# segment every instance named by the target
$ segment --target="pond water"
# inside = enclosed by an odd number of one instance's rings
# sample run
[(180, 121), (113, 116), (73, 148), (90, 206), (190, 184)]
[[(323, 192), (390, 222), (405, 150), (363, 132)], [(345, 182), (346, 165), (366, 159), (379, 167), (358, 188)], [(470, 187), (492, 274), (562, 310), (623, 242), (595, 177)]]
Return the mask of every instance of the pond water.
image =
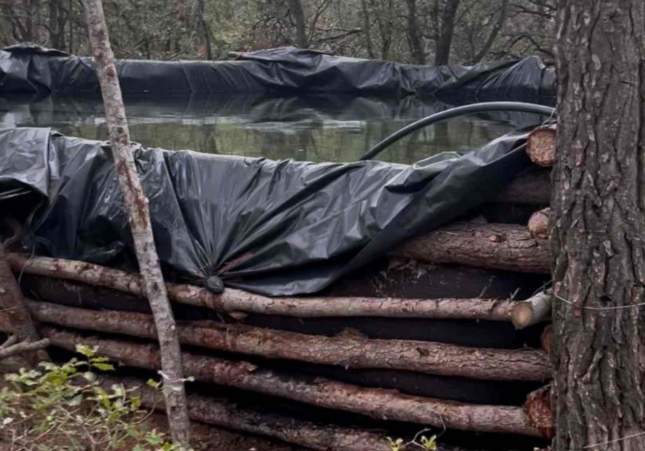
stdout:
[[(132, 139), (148, 146), (170, 149), (189, 149), (203, 152), (315, 161), (355, 161), (369, 148), (406, 124), (451, 106), (441, 102), (411, 98), (392, 100), (336, 96), (300, 97), (219, 97), (215, 98), (203, 97), (187, 99), (125, 99)], [(400, 141), (382, 153), (379, 158), (387, 161), (411, 163), (440, 152), (476, 148), (513, 129), (538, 123), (539, 116), (522, 113), (486, 113), (449, 120), (424, 129)], [(0, 127), (31, 126), (52, 127), (67, 135), (106, 140), (107, 132), (101, 103), (94, 100), (48, 98), (38, 101), (23, 99), (0, 99)]]

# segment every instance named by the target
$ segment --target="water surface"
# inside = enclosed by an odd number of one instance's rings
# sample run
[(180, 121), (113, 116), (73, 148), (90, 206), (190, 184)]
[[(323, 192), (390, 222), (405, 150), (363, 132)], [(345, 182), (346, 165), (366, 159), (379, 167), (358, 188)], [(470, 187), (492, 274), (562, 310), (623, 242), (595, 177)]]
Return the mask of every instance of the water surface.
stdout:
[[(424, 101), (413, 97), (395, 100), (334, 96), (298, 97), (268, 97), (221, 96), (214, 98), (202, 97), (187, 99), (125, 99), (132, 139), (148, 146), (170, 149), (189, 149), (203, 152), (315, 161), (355, 161), (369, 148), (406, 124), (452, 106), (438, 101)], [(535, 115), (520, 113), (486, 113), (457, 118), (428, 127), (400, 141), (379, 156), (383, 160), (405, 163), (411, 163), (442, 151), (467, 150), (478, 147), (515, 128), (535, 123), (540, 119)], [(0, 127), (29, 126), (51, 127), (65, 134), (93, 139), (106, 139), (107, 133), (102, 103), (88, 99), (65, 99), (49, 97), (39, 101), (28, 99), (0, 99)]]

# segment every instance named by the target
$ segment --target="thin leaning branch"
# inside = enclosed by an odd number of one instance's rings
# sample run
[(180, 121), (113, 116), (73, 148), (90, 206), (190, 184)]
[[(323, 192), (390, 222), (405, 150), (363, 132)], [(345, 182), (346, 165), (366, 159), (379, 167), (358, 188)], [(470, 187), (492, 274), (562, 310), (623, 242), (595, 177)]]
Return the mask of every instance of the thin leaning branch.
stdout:
[(190, 423), (187, 410), (181, 359), (181, 353), (173, 315), (168, 298), (154, 241), (148, 207), (148, 201), (144, 193), (136, 170), (122, 96), (101, 0), (85, 0), (89, 37), (105, 107), (105, 111), (115, 168), (128, 216), (144, 290), (154, 316), (159, 341), (162, 373), (165, 377), (164, 390), (166, 409), (173, 441), (185, 449), (189, 449)]

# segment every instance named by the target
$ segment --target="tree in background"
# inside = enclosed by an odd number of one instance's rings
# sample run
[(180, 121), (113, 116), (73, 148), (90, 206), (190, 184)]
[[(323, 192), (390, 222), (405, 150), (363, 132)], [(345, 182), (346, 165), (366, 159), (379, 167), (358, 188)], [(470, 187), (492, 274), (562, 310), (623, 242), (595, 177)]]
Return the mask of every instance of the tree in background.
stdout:
[(559, 114), (557, 144), (558, 160), (554, 170), (553, 206), (556, 219), (552, 247), (555, 258), (553, 277), (555, 298), (553, 312), (554, 338), (554, 401), (556, 412), (555, 451), (592, 449), (603, 450), (645, 450), (645, 404), (644, 391), (645, 322), (645, 108), (645, 2), (638, 0), (560, 0), (558, 7), (559, 28), (556, 51)]
[[(430, 62), (441, 64), (449, 62), (469, 63), (535, 54), (552, 58), (551, 48), (555, 31), (555, 0), (185, 0), (105, 0), (104, 4), (118, 58), (188, 59), (214, 59), (226, 57), (229, 52), (292, 45), (351, 56), (377, 58), (422, 64)], [(78, 0), (13, 0), (0, 3), (0, 46), (23, 42), (32, 42), (81, 55), (89, 54), (86, 25), (83, 20), (81, 4)]]

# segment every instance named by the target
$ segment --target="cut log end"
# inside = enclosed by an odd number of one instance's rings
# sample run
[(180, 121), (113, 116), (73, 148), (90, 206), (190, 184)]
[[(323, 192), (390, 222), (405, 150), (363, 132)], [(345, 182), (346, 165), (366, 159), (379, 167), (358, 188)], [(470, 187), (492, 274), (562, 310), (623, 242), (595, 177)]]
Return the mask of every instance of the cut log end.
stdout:
[(550, 386), (547, 386), (530, 393), (527, 398), (524, 408), (529, 424), (540, 432), (542, 436), (548, 439), (552, 439), (555, 434), (555, 424), (553, 412), (551, 404), (551, 393)]
[(551, 295), (545, 292), (541, 292), (524, 301), (517, 302), (516, 305), (512, 308), (511, 317), (512, 322), (516, 329), (522, 329), (541, 322), (547, 320), (551, 310)]
[(542, 333), (540, 339), (542, 348), (547, 355), (551, 355), (553, 344), (553, 330), (552, 325), (548, 324), (545, 328)]
[(555, 163), (556, 153), (556, 128), (551, 126), (537, 128), (528, 135), (527, 142), (527, 152), (532, 162), (537, 165), (543, 167), (551, 167)]
[(533, 213), (531, 216), (528, 223), (528, 228), (530, 233), (533, 238), (540, 239), (548, 239), (549, 237), (550, 224), (551, 212), (550, 208), (546, 208)]
[(533, 320), (534, 315), (532, 306), (528, 303), (522, 302), (513, 308), (512, 315), (511, 314), (513, 324), (516, 329), (522, 329), (528, 326)]

